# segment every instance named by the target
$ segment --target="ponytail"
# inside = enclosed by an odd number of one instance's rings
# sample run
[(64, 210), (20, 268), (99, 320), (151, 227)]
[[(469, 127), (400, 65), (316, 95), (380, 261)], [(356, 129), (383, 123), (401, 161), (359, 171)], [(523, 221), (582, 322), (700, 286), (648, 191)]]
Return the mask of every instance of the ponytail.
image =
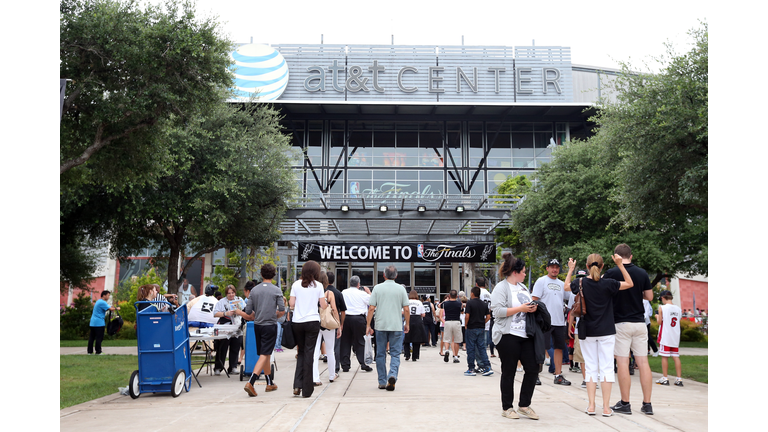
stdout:
[(592, 253), (587, 258), (587, 266), (589, 273), (589, 277), (596, 282), (600, 280), (601, 270), (603, 263), (603, 258), (598, 254)]
[(511, 253), (506, 252), (501, 255), (504, 261), (499, 270), (499, 274), (501, 278), (505, 278), (514, 272), (519, 273), (524, 269), (525, 265), (524, 261), (522, 259), (514, 257)]

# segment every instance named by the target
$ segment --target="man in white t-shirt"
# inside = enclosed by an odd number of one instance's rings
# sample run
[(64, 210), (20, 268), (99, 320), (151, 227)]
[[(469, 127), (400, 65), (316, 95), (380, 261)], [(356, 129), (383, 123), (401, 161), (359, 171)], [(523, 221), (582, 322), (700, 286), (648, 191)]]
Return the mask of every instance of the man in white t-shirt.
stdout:
[(567, 333), (567, 329), (564, 316), (564, 295), (565, 289), (564, 282), (558, 279), (558, 275), (560, 271), (560, 262), (556, 259), (551, 259), (546, 266), (547, 274), (539, 278), (535, 283), (531, 294), (534, 301), (536, 300), (541, 301), (545, 305), (551, 316), (551, 330), (545, 334), (545, 342), (546, 346), (550, 346), (550, 336), (553, 343), (554, 349), (554, 358), (555, 372), (554, 383), (561, 385), (571, 385), (570, 381), (566, 380), (562, 375), (563, 350), (567, 350), (567, 345), (566, 341)]
[(210, 285), (206, 287), (204, 296), (197, 297), (186, 304), (189, 313), (188, 318), (189, 326), (202, 328), (207, 327), (213, 327), (218, 320), (214, 315), (214, 309), (218, 301), (213, 294), (218, 291), (218, 287), (214, 285)]

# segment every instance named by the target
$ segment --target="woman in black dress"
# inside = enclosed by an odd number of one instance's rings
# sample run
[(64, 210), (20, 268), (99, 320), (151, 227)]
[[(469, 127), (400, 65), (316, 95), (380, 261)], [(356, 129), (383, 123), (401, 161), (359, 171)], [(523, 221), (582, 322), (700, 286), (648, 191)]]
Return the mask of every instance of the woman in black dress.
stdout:
[(419, 299), (415, 289), (412, 289), (409, 294), (409, 306), (410, 316), (408, 316), (410, 329), (404, 336), (404, 348), (403, 350), (406, 362), (411, 358), (411, 351), (408, 346), (413, 344), (413, 350), (412, 357), (413, 361), (417, 361), (420, 357), (420, 350), (421, 344), (428, 341), (426, 329), (423, 323), (423, 318), (425, 314), (424, 306)]

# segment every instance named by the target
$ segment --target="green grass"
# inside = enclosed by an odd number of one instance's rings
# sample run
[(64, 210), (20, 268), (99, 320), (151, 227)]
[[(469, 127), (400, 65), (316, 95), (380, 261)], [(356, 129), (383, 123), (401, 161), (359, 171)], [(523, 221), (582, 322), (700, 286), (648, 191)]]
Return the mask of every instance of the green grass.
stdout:
[(127, 387), (132, 372), (138, 369), (138, 356), (132, 355), (60, 355), (60, 409), (72, 406), (118, 392), (118, 387)]
[[(133, 339), (124, 340), (118, 339), (116, 340), (105, 340), (101, 343), (103, 347), (116, 347), (133, 346), (137, 346), (137, 340)], [(88, 341), (86, 340), (60, 340), (60, 347), (87, 347)]]
[[(690, 356), (682, 355), (680, 356), (683, 379), (687, 379), (708, 384), (708, 356)], [(656, 357), (648, 356), (649, 364), (653, 372), (662, 373), (661, 362), (661, 356)], [(668, 377), (675, 376), (674, 360), (671, 357), (668, 362)]]

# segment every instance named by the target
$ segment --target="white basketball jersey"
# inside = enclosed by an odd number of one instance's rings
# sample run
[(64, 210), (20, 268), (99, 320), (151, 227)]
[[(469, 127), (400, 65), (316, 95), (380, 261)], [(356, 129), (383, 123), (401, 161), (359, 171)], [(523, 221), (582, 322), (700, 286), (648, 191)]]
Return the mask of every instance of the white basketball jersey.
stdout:
[(660, 329), (660, 333), (659, 344), (669, 347), (679, 347), (681, 329), (680, 321), (682, 317), (682, 312), (680, 307), (672, 304), (661, 305), (662, 323)]

